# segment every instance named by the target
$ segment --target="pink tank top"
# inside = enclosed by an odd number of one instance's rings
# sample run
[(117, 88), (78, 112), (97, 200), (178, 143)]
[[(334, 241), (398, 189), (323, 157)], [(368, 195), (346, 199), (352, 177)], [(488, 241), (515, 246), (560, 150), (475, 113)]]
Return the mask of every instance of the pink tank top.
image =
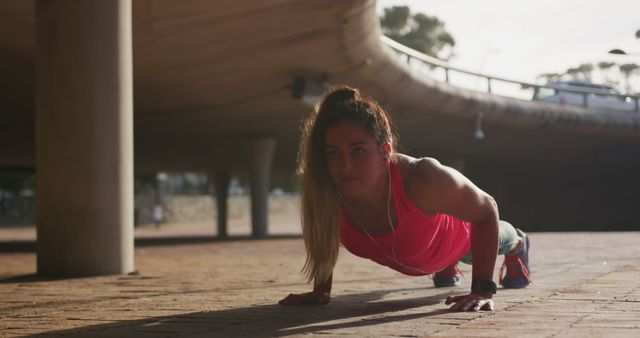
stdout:
[(407, 195), (400, 170), (396, 164), (392, 164), (390, 169), (392, 186), (393, 201), (397, 214), (397, 223), (395, 227), (395, 243), (396, 259), (400, 264), (385, 255), (393, 257), (392, 250), (393, 236), (391, 232), (371, 235), (378, 243), (379, 248), (357, 224), (352, 224), (345, 215), (345, 211), (341, 208), (341, 241), (344, 247), (356, 256), (366, 258), (405, 274), (417, 276), (437, 272), (454, 263), (466, 254), (471, 248), (470, 236), (472, 223), (462, 221), (451, 216), (443, 214), (427, 215), (416, 206)]

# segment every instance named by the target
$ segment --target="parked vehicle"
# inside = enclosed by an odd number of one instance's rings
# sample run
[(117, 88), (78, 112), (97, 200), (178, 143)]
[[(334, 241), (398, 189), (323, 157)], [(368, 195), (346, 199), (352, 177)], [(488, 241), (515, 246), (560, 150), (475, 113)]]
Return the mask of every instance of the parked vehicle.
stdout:
[(549, 83), (544, 87), (540, 87), (534, 94), (533, 100), (557, 103), (563, 105), (570, 105), (583, 106), (592, 109), (614, 109), (618, 110), (631, 111), (635, 110), (635, 103), (632, 97), (624, 96), (611, 86), (581, 81), (560, 81)]

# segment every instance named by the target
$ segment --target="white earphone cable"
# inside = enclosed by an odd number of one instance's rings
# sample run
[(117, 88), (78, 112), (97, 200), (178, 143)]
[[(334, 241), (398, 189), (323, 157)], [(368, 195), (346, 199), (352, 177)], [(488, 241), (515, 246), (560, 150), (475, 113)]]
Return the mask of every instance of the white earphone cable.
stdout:
[(412, 267), (405, 264), (401, 262), (397, 259), (396, 252), (396, 238), (395, 229), (390, 215), (391, 201), (392, 190), (391, 185), (391, 166), (389, 163), (388, 170), (388, 177), (389, 183), (388, 183), (387, 206), (387, 213), (388, 223), (392, 231), (392, 256), (389, 256), (387, 253), (373, 237), (367, 230), (357, 217), (355, 213), (339, 191), (338, 190), (338, 195), (349, 211), (353, 218), (363, 231), (369, 238), (379, 250), (387, 259), (391, 260), (398, 265), (406, 269), (416, 271), (426, 275), (431, 273), (416, 267)]

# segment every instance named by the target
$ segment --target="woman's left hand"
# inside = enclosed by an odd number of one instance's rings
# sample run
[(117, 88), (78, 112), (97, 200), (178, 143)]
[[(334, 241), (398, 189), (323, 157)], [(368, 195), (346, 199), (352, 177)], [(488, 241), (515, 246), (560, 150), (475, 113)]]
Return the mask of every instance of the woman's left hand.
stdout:
[(449, 304), (456, 303), (449, 309), (456, 311), (477, 311), (481, 310), (486, 311), (492, 311), (494, 307), (494, 303), (490, 296), (484, 296), (480, 294), (470, 293), (470, 294), (459, 296), (450, 296), (446, 299), (445, 304)]

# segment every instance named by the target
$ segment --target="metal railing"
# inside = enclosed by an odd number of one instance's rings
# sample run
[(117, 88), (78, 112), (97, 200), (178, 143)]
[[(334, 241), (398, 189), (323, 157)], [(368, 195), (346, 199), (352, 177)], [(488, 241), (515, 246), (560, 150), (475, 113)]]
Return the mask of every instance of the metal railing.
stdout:
[[(494, 91), (495, 85), (500, 84), (516, 85), (521, 90), (533, 89), (533, 95), (529, 95), (529, 100), (540, 100), (540, 93), (541, 89), (546, 88), (553, 90), (556, 95), (563, 92), (582, 95), (581, 106), (588, 108), (593, 107), (590, 101), (595, 95), (621, 99), (622, 102), (633, 103), (633, 111), (630, 106), (623, 109), (614, 106), (598, 105), (598, 107), (618, 110), (640, 112), (640, 96), (608, 93), (603, 93), (595, 90), (583, 89), (561, 88), (551, 85), (542, 85), (534, 83), (519, 81), (481, 73), (449, 65), (448, 63), (405, 46), (383, 35), (380, 41), (392, 49), (412, 67), (414, 60), (427, 65), (430, 72), (441, 68), (444, 72), (444, 82), (452, 84), (452, 75), (456, 73), (471, 76), (477, 79), (486, 80), (486, 91), (491, 94), (522, 98), (517, 95), (505, 95)], [(566, 104), (559, 100), (558, 104)]]

